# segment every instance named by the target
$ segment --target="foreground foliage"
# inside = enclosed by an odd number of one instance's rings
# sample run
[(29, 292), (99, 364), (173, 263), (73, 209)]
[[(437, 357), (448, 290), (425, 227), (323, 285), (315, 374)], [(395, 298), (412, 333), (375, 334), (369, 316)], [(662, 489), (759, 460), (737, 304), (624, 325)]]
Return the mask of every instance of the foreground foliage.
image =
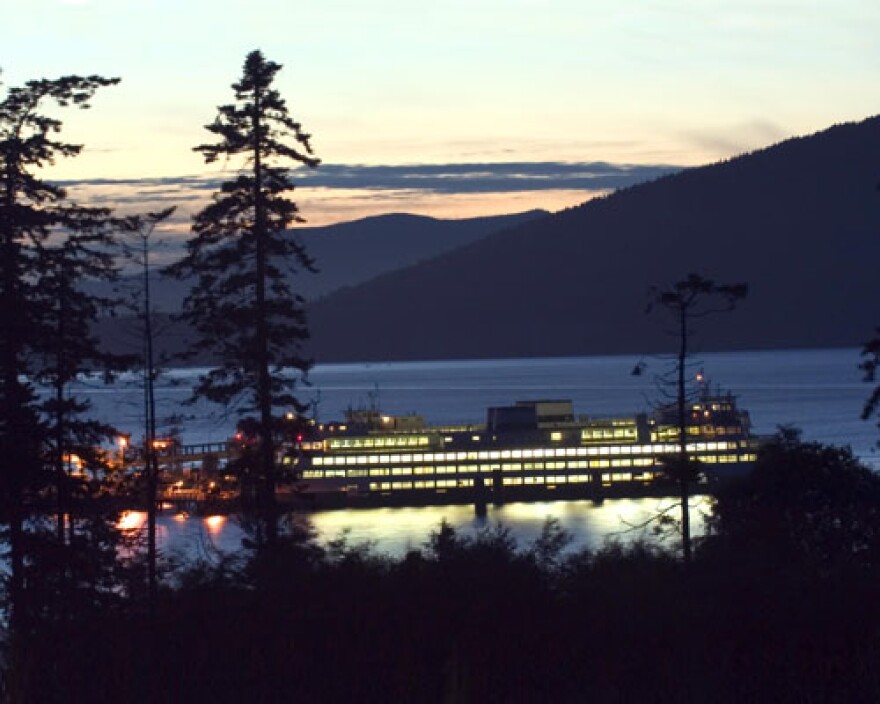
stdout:
[(611, 702), (876, 701), (880, 695), (880, 615), (873, 606), (880, 577), (880, 537), (873, 528), (880, 479), (858, 464), (848, 451), (799, 441), (785, 432), (766, 448), (752, 478), (718, 497), (709, 535), (700, 542), (688, 566), (673, 552), (647, 543), (611, 544), (596, 552), (572, 550), (567, 534), (550, 520), (539, 539), (524, 548), (500, 525), (467, 536), (442, 523), (423, 546), (396, 560), (376, 553), (368, 544), (351, 544), (345, 536), (320, 547), (303, 519), (288, 526), (274, 551), (263, 549), (189, 566), (167, 581), (159, 599), (158, 645), (150, 662), (144, 657), (145, 612), (107, 601), (112, 592), (79, 615), (46, 621), (29, 659), (28, 698), (32, 701), (227, 701), (280, 702), (304, 700), (327, 702)]

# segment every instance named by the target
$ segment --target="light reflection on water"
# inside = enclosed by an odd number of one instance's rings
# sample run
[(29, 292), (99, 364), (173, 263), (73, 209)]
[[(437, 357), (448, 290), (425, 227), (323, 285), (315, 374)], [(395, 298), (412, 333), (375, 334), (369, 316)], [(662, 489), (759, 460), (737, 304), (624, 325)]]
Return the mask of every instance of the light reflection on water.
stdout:
[[(609, 499), (598, 506), (587, 500), (525, 503), (514, 503), (498, 507), (489, 507), (485, 517), (476, 516), (472, 505), (387, 508), (319, 511), (307, 514), (322, 545), (344, 536), (349, 545), (370, 544), (376, 552), (399, 558), (410, 550), (423, 548), (444, 520), (463, 535), (472, 536), (483, 528), (506, 527), (520, 548), (526, 548), (538, 538), (547, 519), (554, 518), (572, 537), (571, 550), (599, 548), (611, 539), (626, 543), (641, 539), (657, 540), (652, 531), (659, 513), (675, 504), (675, 499), (642, 499)], [(157, 534), (162, 552), (192, 559), (213, 558), (220, 552), (230, 553), (240, 550), (244, 531), (235, 516), (190, 517), (183, 514), (160, 514), (157, 523)], [(702, 533), (704, 515), (709, 511), (709, 498), (693, 497), (691, 515), (695, 535)], [(145, 513), (128, 511), (120, 527), (145, 531)], [(674, 543), (674, 537), (666, 542)]]

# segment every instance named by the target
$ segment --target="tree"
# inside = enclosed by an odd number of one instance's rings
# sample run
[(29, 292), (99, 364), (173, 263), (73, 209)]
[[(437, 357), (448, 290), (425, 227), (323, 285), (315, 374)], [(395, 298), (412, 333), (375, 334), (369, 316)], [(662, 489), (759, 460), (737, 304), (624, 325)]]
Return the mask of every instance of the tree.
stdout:
[(219, 364), (199, 380), (194, 394), (215, 402), (240, 404), (241, 413), (256, 412), (259, 428), (259, 459), (262, 478), (261, 505), (266, 525), (265, 542), (273, 546), (277, 539), (275, 444), (273, 433), (273, 411), (282, 407), (305, 409), (293, 394), (297, 381), (308, 372), (310, 361), (303, 355), (302, 344), (308, 334), (303, 298), (290, 289), (288, 274), (298, 271), (315, 271), (314, 264), (289, 228), (301, 220), (296, 204), (287, 197), (294, 187), (288, 163), (316, 167), (320, 161), (311, 154), (310, 137), (290, 115), (284, 99), (272, 85), (280, 65), (265, 59), (258, 50), (247, 55), (241, 79), (232, 85), (236, 102), (218, 107), (217, 118), (205, 128), (219, 139), (214, 143), (195, 147), (209, 164), (221, 158), (243, 157), (244, 162), (234, 179), (225, 182), (211, 204), (196, 215), (185, 256), (167, 270), (172, 276), (195, 278), (181, 316), (198, 334), (189, 353), (207, 353)]
[(13, 642), (12, 669), (21, 650), (15, 639), (25, 631), (23, 528), (27, 499), (43, 483), (46, 452), (50, 439), (32, 382), (46, 369), (47, 298), (40, 293), (40, 286), (60, 271), (53, 263), (48, 274), (41, 268), (51, 259), (48, 249), (64, 230), (75, 236), (104, 229), (107, 215), (106, 211), (83, 209), (69, 203), (65, 190), (37, 177), (36, 172), (60, 158), (76, 156), (83, 147), (57, 139), (63, 123), (43, 111), (48, 106), (89, 108), (89, 102), (98, 89), (119, 82), (98, 76), (67, 76), (56, 79), (31, 80), (19, 87), (9, 88), (0, 104), (0, 455), (3, 465), (0, 475), (0, 509), (9, 528), (10, 566), (9, 594)]
[(120, 225), (106, 209), (68, 206), (69, 218), (59, 244), (44, 244), (39, 250), (37, 260), (40, 268), (32, 308), (38, 323), (33, 347), (36, 354), (32, 374), (49, 392), (39, 405), (48, 431), (48, 464), (55, 479), (57, 499), (57, 530), (60, 541), (64, 540), (65, 515), (70, 509), (71, 484), (67, 469), (67, 458), (75, 454), (93, 469), (104, 463), (98, 446), (118, 434), (116, 429), (109, 424), (85, 417), (90, 408), (90, 402), (70, 393), (70, 384), (82, 374), (102, 369), (105, 381), (112, 380), (113, 372), (124, 368), (130, 361), (127, 357), (105, 353), (92, 329), (101, 312), (112, 308), (114, 301), (88, 293), (81, 284), (87, 280), (114, 280), (117, 273), (113, 252), (113, 230)]
[(157, 549), (157, 510), (159, 471), (156, 443), (157, 437), (157, 425), (154, 386), (157, 375), (154, 351), (154, 312), (152, 308), (150, 255), (151, 251), (151, 238), (156, 228), (173, 214), (176, 208), (172, 207), (163, 210), (129, 218), (126, 223), (127, 229), (139, 239), (137, 250), (132, 256), (141, 264), (142, 283), (140, 315), (142, 319), (144, 410), (145, 427), (144, 438), (144, 453), (146, 482), (147, 532), (147, 598), (151, 627), (155, 621), (158, 582), (157, 569), (158, 554)]
[(689, 396), (686, 380), (686, 366), (690, 351), (689, 345), (693, 334), (692, 325), (694, 321), (719, 312), (732, 310), (747, 294), (747, 286), (743, 284), (718, 284), (697, 274), (691, 273), (684, 279), (665, 289), (651, 288), (651, 307), (660, 306), (672, 315), (677, 326), (678, 348), (674, 369), (675, 375), (675, 398), (679, 445), (678, 457), (667, 465), (668, 472), (679, 485), (681, 505), (681, 520), (683, 553), (684, 563), (690, 563), (692, 551), (689, 510), (690, 483), (698, 479), (699, 469), (689, 456), (686, 439), (690, 416), (686, 409)]
[(845, 568), (880, 568), (880, 477), (854, 457), (851, 450), (802, 440), (798, 430), (782, 428), (773, 439), (762, 447), (752, 472), (741, 482), (731, 486), (717, 496), (709, 524), (715, 549), (731, 558), (734, 550), (742, 558), (779, 567), (806, 566), (824, 572)]
[[(874, 337), (864, 344), (861, 355), (864, 359), (858, 366), (864, 373), (864, 380), (873, 383), (876, 379), (877, 372), (880, 367), (880, 328), (878, 328)], [(877, 414), (880, 404), (880, 386), (876, 386), (872, 391), (863, 408), (861, 416), (864, 421)]]

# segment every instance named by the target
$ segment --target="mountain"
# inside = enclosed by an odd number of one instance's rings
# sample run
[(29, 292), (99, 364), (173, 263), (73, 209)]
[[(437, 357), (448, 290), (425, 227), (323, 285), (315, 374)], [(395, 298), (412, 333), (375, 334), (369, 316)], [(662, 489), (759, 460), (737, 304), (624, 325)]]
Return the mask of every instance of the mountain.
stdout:
[[(477, 241), (499, 230), (546, 217), (550, 214), (541, 209), (516, 214), (460, 219), (442, 219), (406, 214), (389, 214), (321, 227), (297, 228), (297, 235), (315, 261), (318, 269), (317, 274), (298, 274), (291, 282), (293, 289), (308, 299), (316, 299), (334, 290), (367, 281), (384, 273), (408, 266)], [(102, 318), (95, 328), (105, 348), (116, 353), (139, 353), (141, 348), (141, 324), (133, 318)], [(154, 309), (168, 313), (178, 312), (192, 282), (163, 279), (152, 286), (151, 295)], [(170, 321), (168, 315), (160, 314), (157, 321), (157, 349), (160, 354), (175, 354), (183, 350), (190, 334), (184, 325)], [(131, 296), (142, 290), (140, 274), (123, 278), (117, 289)], [(103, 283), (90, 283), (87, 290), (97, 295), (115, 297), (114, 291)]]
[[(474, 242), (496, 231), (518, 224), (545, 217), (548, 213), (540, 209), (516, 214), (451, 220), (406, 214), (389, 214), (321, 227), (296, 228), (297, 235), (315, 261), (318, 274), (297, 274), (291, 283), (295, 290), (309, 300), (319, 298), (338, 288), (359, 284), (387, 272), (412, 265), (440, 254)], [(165, 311), (178, 311), (191, 285), (190, 281), (163, 280), (153, 291), (155, 308)], [(126, 290), (140, 291), (140, 278), (136, 275), (120, 286)], [(98, 285), (89, 288), (100, 295), (109, 293)]]
[(713, 165), (691, 169), (619, 191), (549, 217), (523, 223), (427, 261), (335, 293), (309, 306), (313, 354), (318, 361), (420, 359), (663, 352), (674, 348), (673, 325), (657, 311), (646, 316), (650, 287), (668, 285), (694, 271), (722, 283), (746, 282), (750, 296), (736, 311), (701, 321), (695, 341), (702, 349), (858, 345), (880, 324), (880, 191), (880, 117), (858, 123), (844, 124)]

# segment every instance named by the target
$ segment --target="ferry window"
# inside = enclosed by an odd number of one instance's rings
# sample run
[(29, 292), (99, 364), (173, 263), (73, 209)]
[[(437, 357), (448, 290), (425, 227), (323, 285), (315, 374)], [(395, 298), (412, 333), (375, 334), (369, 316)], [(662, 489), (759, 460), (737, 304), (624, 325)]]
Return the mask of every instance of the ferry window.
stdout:
[(501, 458), (504, 459), (510, 459), (511, 457), (511, 451), (509, 450), (505, 450), (501, 452)]
[(316, 457), (312, 459), (312, 464), (315, 466), (320, 466), (324, 463), (324, 459), (320, 457)]
[(517, 459), (521, 459), (523, 456), (523, 451), (521, 450), (513, 450), (512, 453), (512, 458)]
[(550, 437), (551, 441), (561, 441), (562, 439), (562, 432), (560, 431), (555, 431), (551, 432)]

